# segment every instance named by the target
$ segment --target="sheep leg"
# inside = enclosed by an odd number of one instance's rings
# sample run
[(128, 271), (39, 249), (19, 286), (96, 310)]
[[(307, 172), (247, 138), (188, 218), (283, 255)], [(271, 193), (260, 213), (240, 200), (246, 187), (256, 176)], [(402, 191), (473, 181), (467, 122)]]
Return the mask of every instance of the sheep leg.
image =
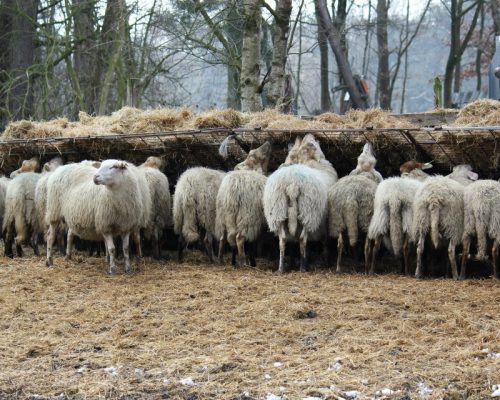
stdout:
[(256, 267), (256, 258), (258, 253), (259, 241), (255, 241), (255, 242), (250, 243), (249, 253), (250, 263), (251, 267)]
[(116, 274), (116, 264), (115, 259), (116, 255), (116, 251), (113, 239), (113, 236), (110, 234), (105, 234), (103, 235), (109, 259), (109, 274), (112, 275)]
[(463, 249), (461, 261), (461, 268), (459, 280), (464, 280), (466, 277), (466, 267), (470, 252), (471, 238), (467, 235), (463, 240)]
[(370, 259), (371, 241), (368, 237), (369, 236), (366, 236), (364, 245), (364, 249), (365, 267), (365, 274), (368, 274), (369, 270)]
[(459, 278), (458, 274), (456, 258), (455, 253), (456, 247), (455, 243), (454, 243), (450, 241), (448, 249), (448, 254), (452, 272), (452, 276), (454, 280), (458, 280)]
[(493, 243), (492, 248), (492, 257), (493, 277), (495, 279), (500, 279), (498, 268), (498, 262), (500, 246), (500, 242), (497, 238)]
[(415, 277), (419, 279), (423, 277), (422, 268), (422, 258), (424, 250), (424, 247), (425, 237), (422, 233), (419, 237), (418, 241), (417, 250), (417, 264), (415, 273)]
[(337, 252), (337, 258), (336, 269), (336, 273), (342, 273), (341, 266), (341, 262), (343, 250), (343, 235), (341, 231), (339, 237), (338, 235)]
[(133, 240), (136, 248), (137, 254), (137, 255), (139, 258), (143, 258), (143, 255), (141, 245), (141, 241), (140, 232), (141, 231), (137, 230), (133, 232)]
[(38, 246), (38, 236), (40, 236), (36, 233), (33, 233), (31, 243), (32, 241), (32, 246), (34, 253), (35, 256), (40, 256), (40, 254)]
[(214, 261), (213, 252), (213, 237), (210, 233), (206, 232), (203, 240), (207, 254), (211, 263), (215, 262)]
[(125, 272), (128, 274), (132, 274), (132, 270), (130, 260), (130, 251), (129, 247), (130, 239), (130, 234), (128, 233), (121, 236), (122, 240), (122, 248), (124, 259), (125, 268)]
[(278, 235), (279, 239), (279, 265), (278, 272), (280, 273), (284, 273), (284, 260), (285, 256), (286, 240), (286, 234), (283, 223), (282, 223), (280, 227)]
[(159, 238), (158, 230), (156, 227), (153, 230), (152, 236), (153, 236), (152, 240), (152, 244), (153, 258), (157, 260), (161, 259), (160, 258)]
[(68, 228), (67, 237), (67, 244), (65, 260), (71, 260), (72, 256), (73, 246), (74, 238), (74, 234), (72, 230), (73, 229)]
[(183, 252), (185, 244), (184, 237), (183, 239), (182, 233), (179, 237), (178, 242), (178, 262), (181, 263), (182, 263), (183, 259)]
[(237, 233), (236, 238), (236, 242), (238, 253), (238, 264), (239, 266), (243, 266), (247, 265), (245, 249), (245, 243), (246, 239), (245, 236), (240, 233)]
[(403, 248), (403, 253), (404, 273), (406, 275), (410, 275), (410, 263), (409, 254), (410, 248), (409, 241), (409, 237), (406, 233), (404, 237)]
[(58, 250), (59, 251), (61, 255), (65, 255), (65, 250), (64, 235), (59, 228), (58, 231), (56, 235), (56, 238)]
[(371, 266), (369, 271), (369, 275), (374, 275), (375, 271), (375, 264), (376, 258), (380, 249), (383, 237), (380, 235), (375, 238), (372, 251), (372, 255)]
[(231, 259), (231, 264), (235, 269), (237, 265), (236, 262), (237, 254), (237, 250), (236, 248), (232, 246), (231, 249), (232, 258)]
[(57, 225), (52, 223), (49, 226), (47, 234), (47, 246), (46, 265), (49, 267), (53, 265), (53, 247), (56, 237), (56, 235)]
[(226, 235), (227, 234), (223, 233), (219, 240), (218, 257), (218, 263), (221, 264), (223, 263), (223, 258), (224, 250), (226, 243)]
[(4, 256), (12, 258), (14, 257), (12, 245), (13, 247), (13, 233), (12, 224), (9, 224), (5, 230), (4, 235)]
[(307, 272), (308, 268), (308, 262), (307, 243), (308, 237), (307, 233), (303, 228), (299, 238), (300, 252), (301, 259), (300, 260), (300, 272)]

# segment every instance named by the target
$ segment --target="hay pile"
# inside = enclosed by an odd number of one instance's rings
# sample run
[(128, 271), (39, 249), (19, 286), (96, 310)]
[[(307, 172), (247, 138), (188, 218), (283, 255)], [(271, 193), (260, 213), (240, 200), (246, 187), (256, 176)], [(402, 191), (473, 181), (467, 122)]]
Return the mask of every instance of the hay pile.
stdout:
[(467, 105), (459, 112), (458, 116), (453, 125), (456, 126), (500, 126), (500, 101), (488, 99), (480, 99), (482, 100), (477, 100)]
[(403, 119), (395, 118), (386, 112), (379, 109), (370, 109), (365, 111), (353, 110), (343, 116), (332, 113), (325, 113), (314, 119), (308, 120), (289, 114), (282, 114), (275, 110), (271, 109), (253, 113), (242, 113), (233, 109), (211, 110), (195, 115), (187, 108), (178, 110), (169, 108), (142, 110), (130, 107), (125, 107), (107, 116), (91, 116), (84, 112), (80, 112), (78, 121), (72, 122), (65, 118), (60, 118), (49, 121), (30, 121), (26, 120), (11, 122), (2, 135), (3, 139), (100, 136), (114, 134), (152, 133), (159, 132), (214, 128), (233, 129), (239, 128), (281, 130), (335, 129), (340, 128), (364, 128), (368, 127), (383, 128), (410, 128), (415, 126)]
[(106, 277), (104, 259), (77, 257), (70, 263), (57, 256), (54, 268), (46, 269), (41, 258), (1, 260), (0, 285), (3, 289), (0, 299), (1, 358), (0, 393), (6, 398), (54, 398), (60, 394), (73, 398), (264, 399), (270, 393), (290, 399), (313, 397), (324, 399), (348, 398), (346, 392), (359, 391), (359, 399), (384, 397), (376, 392), (385, 391), (385, 398), (476, 399), (490, 397), (492, 385), (499, 384), (500, 356), (498, 306), (500, 299), (500, 286), (492, 280), (470, 280), (462, 282), (447, 280), (418, 280), (392, 275), (369, 277), (358, 275), (335, 275), (327, 272), (275, 274), (268, 270), (238, 269), (188, 262), (184, 264), (144, 262), (135, 276)]

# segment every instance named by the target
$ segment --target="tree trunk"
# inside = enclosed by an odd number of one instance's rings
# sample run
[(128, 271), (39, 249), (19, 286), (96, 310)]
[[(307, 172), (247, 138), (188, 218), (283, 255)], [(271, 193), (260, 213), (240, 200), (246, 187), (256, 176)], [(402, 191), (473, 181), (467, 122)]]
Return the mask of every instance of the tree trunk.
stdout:
[(318, 28), (318, 45), (320, 53), (320, 72), (321, 112), (325, 112), (330, 111), (332, 106), (331, 101), (329, 83), (329, 57), (327, 36), (325, 30), (320, 20), (318, 8), (316, 6), (316, 17)]
[(491, 9), (492, 13), (493, 21), (494, 25), (495, 35), (500, 35), (500, 1), (498, 0), (490, 0)]
[(260, 89), (260, 54), (261, 0), (244, 0), (244, 13), (245, 19), (242, 48), (242, 62), (240, 82), (241, 92), (241, 107), (243, 112), (252, 112), (262, 110), (262, 105)]
[(382, 109), (391, 110), (390, 74), (389, 65), (388, 32), (387, 33), (388, 16), (388, 7), (387, 0), (377, 0), (377, 21), (376, 25), (377, 33), (378, 61), (378, 75), (377, 75), (379, 91), (379, 104)]
[[(225, 30), (228, 40), (234, 47), (233, 53), (235, 54), (237, 58), (241, 58), (243, 37), (243, 31), (244, 21), (242, 17), (243, 11), (243, 5), (242, 0), (236, 0), (230, 7), (227, 17), (224, 31)], [(227, 73), (227, 107), (239, 110), (241, 109), (240, 73), (241, 66), (238, 60), (231, 58), (230, 54), (228, 54)]]
[(341, 34), (334, 28), (325, 0), (314, 0), (317, 7), (322, 24), (325, 28), (328, 40), (335, 56), (339, 72), (349, 92), (352, 103), (355, 108), (365, 109), (367, 108), (367, 104), (366, 100), (362, 98), (360, 93), (355, 83), (350, 66), (342, 48), (341, 38)]
[(455, 67), (454, 78), (453, 92), (458, 94), (460, 92), (461, 88), (461, 75), (462, 71), (461, 66), (461, 57), (456, 63)]
[(95, 52), (96, 43), (95, 30), (96, 22), (95, 18), (96, 8), (96, 0), (73, 0), (72, 5), (72, 14), (74, 22), (74, 38), (75, 42), (74, 61), (74, 67), (79, 83), (84, 108), (84, 111), (91, 113), (95, 111), (95, 107), (92, 102), (94, 87), (93, 72), (95, 65)]
[(474, 14), (468, 30), (463, 40), (461, 42), (461, 32), (460, 28), (462, 19), (465, 15), (463, 9), (463, 0), (451, 0), (450, 14), (451, 20), (451, 36), (450, 49), (445, 69), (444, 84), (444, 107), (450, 108), (452, 104), (452, 93), (454, 73), (456, 72), (456, 66), (460, 63), (462, 55), (466, 48), (471, 38), (473, 30), (476, 26), (482, 3), (482, 0), (478, 0), (476, 1)]
[(2, 12), (2, 49), (3, 55), (2, 68), (5, 72), (2, 78), (5, 93), (8, 97), (6, 104), (9, 119), (19, 119), (28, 118), (32, 115), (33, 101), (33, 81), (30, 69), (34, 63), (37, 12), (39, 0), (3, 0), (4, 8)]
[(271, 72), (269, 76), (269, 85), (267, 95), (268, 107), (281, 107), (290, 103), (290, 99), (285, 99), (284, 96), (286, 75), (285, 70), (288, 51), (288, 35), (290, 22), (290, 18), (292, 10), (292, 0), (277, 0), (276, 2), (273, 38), (273, 55), (271, 67)]
[[(482, 81), (482, 75), (481, 60), (483, 52), (482, 48), (483, 48), (484, 31), (485, 17), (485, 9), (484, 4), (481, 6), (480, 19), (479, 41), (479, 45), (477, 46), (476, 55), (475, 65), (476, 75), (476, 89), (479, 93), (481, 91)], [(492, 0), (497, 1), (499, 0)]]

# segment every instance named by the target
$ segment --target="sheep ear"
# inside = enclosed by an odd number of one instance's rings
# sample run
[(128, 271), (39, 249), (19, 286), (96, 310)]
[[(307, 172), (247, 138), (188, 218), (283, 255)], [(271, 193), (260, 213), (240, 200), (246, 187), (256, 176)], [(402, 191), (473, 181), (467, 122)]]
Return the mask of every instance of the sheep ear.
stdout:
[(117, 168), (122, 169), (126, 169), (127, 167), (127, 166), (126, 162), (120, 161), (122, 162), (117, 162), (114, 166)]
[(91, 165), (95, 168), (99, 169), (101, 166), (101, 162), (97, 161), (93, 161)]
[(373, 150), (372, 146), (370, 142), (368, 142), (364, 145), (362, 153), (366, 154), (373, 155)]
[(45, 163), (43, 167), (43, 172), (48, 172), (49, 170), (49, 163)]
[(433, 161), (426, 163), (422, 164), (421, 168), (422, 170), (429, 169), (433, 167), (432, 162)]
[(474, 172), (470, 171), (467, 174), (467, 175), (469, 179), (474, 181), (478, 180), (478, 174)]

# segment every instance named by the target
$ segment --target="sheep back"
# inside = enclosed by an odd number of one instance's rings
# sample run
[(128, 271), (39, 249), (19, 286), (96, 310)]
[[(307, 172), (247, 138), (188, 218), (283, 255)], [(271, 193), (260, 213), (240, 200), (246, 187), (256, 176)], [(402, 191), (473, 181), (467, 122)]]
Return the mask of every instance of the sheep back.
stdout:
[(330, 189), (328, 193), (329, 229), (329, 233), (331, 237), (336, 238), (346, 229), (349, 237), (350, 245), (354, 246), (358, 239), (358, 229), (367, 232), (373, 212), (373, 201), (377, 185), (375, 181), (363, 175), (351, 175), (342, 178), (335, 184)]
[(187, 170), (180, 176), (175, 189), (173, 204), (173, 208), (174, 230), (178, 235), (182, 235), (189, 244), (199, 239), (198, 226), (199, 225), (211, 234), (215, 234), (216, 202), (217, 195), (220, 185), (225, 174), (224, 172), (201, 167), (196, 167)]
[(242, 234), (247, 240), (251, 242), (257, 239), (265, 222), (262, 200), (263, 193), (267, 178), (259, 172), (240, 170), (228, 173), (222, 180), (217, 196), (216, 205), (216, 220), (215, 229), (217, 237), (221, 238), (225, 231), (229, 243), (234, 246), (235, 242), (236, 234)]

